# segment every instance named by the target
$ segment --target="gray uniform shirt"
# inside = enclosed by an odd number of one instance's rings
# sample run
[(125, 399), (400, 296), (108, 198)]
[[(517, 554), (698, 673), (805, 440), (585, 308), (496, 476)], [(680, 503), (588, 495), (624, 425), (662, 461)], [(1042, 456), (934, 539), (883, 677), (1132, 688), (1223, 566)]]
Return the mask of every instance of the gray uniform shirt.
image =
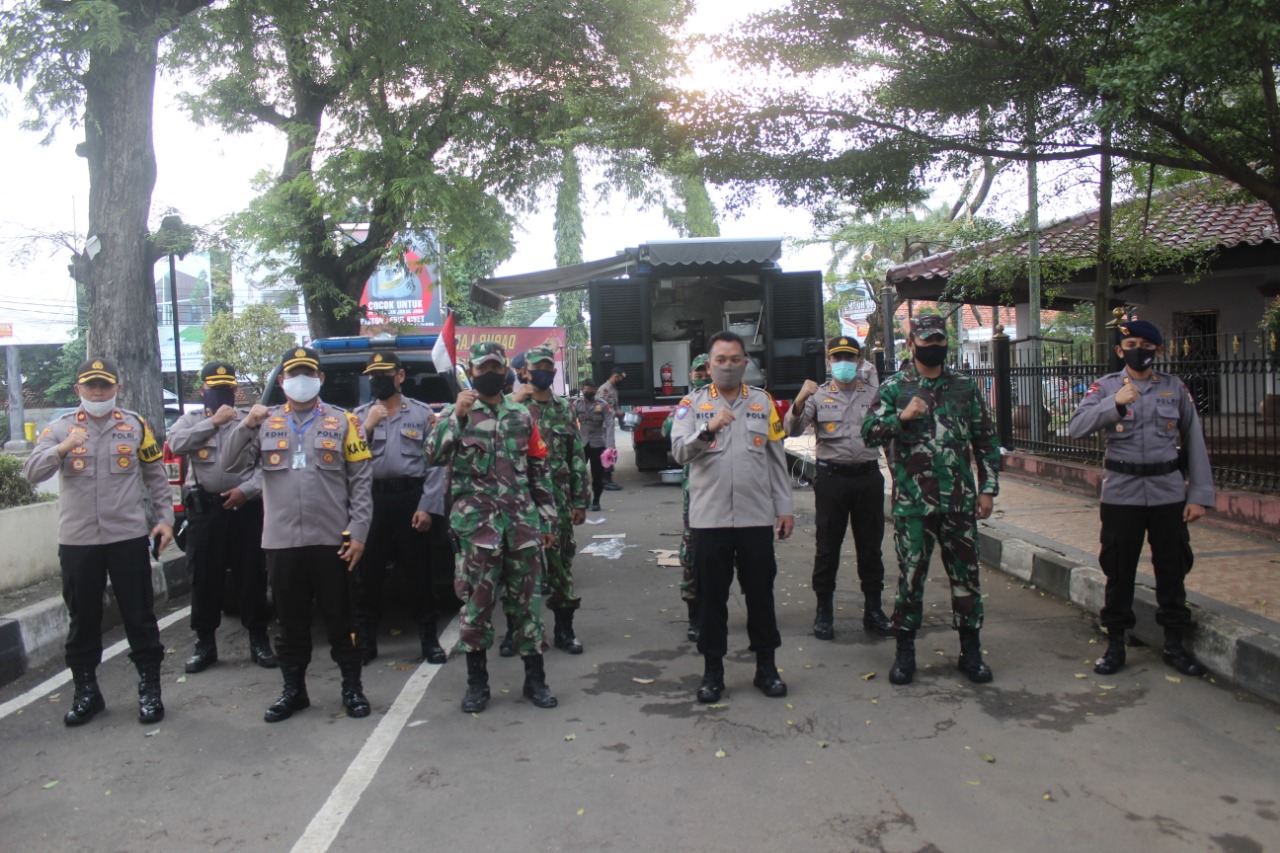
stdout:
[(619, 414), (617, 391), (611, 379), (599, 386), (597, 393), (597, 400), (604, 403), (609, 408), (609, 417), (605, 425), (604, 446), (608, 448), (615, 448), (615, 430), (616, 420)]
[[(779, 516), (793, 516), (791, 486), (786, 470), (783, 426), (769, 394), (762, 389), (744, 385), (737, 399), (726, 403), (713, 384), (696, 390), (682, 400), (675, 411), (671, 434), (672, 452), (678, 464), (689, 465), (689, 527), (694, 528), (716, 528), (773, 526)], [(708, 442), (697, 437), (720, 408), (728, 406), (736, 418)]]
[[(436, 419), (431, 408), (418, 400), (402, 396), (399, 408), (375, 425), (367, 437), (372, 457), (372, 476), (373, 480), (405, 478), (425, 478), (417, 510), (436, 515), (444, 515), (444, 491), (445, 467), (428, 464), (424, 452), (427, 436)], [(371, 401), (357, 408), (354, 413), (363, 425), (375, 403)]]
[(859, 376), (848, 390), (844, 390), (833, 380), (828, 380), (798, 409), (794, 406), (788, 411), (783, 423), (789, 436), (799, 436), (813, 423), (816, 434), (816, 455), (819, 460), (845, 465), (858, 464), (880, 460), (879, 449), (867, 447), (862, 438), (861, 427), (865, 413), (877, 402), (878, 384), (865, 377)]
[(261, 497), (261, 470), (255, 467), (250, 473), (228, 473), (224, 468), (227, 437), (238, 421), (232, 420), (218, 427), (206, 412), (190, 412), (180, 417), (169, 430), (167, 442), (172, 453), (187, 456), (188, 474), (184, 487), (188, 489), (197, 486), (212, 494), (221, 494), (238, 487), (248, 501)]
[(580, 396), (572, 401), (572, 414), (578, 419), (580, 436), (584, 445), (599, 447), (608, 447), (608, 435), (613, 423), (613, 413), (611, 408), (597, 397), (592, 401)]
[[(151, 501), (159, 522), (174, 524), (173, 498), (161, 458), (163, 453), (146, 423), (134, 412), (118, 409), (103, 418), (92, 418), (81, 408), (53, 421), (41, 434), (32, 453), (23, 465), (23, 474), (29, 482), (40, 483), (59, 473), (59, 544), (79, 546), (107, 544), (147, 536), (150, 531), (144, 501)], [(74, 429), (88, 432), (89, 440), (60, 459), (56, 448)]]
[[(371, 455), (360, 424), (352, 413), (320, 402), (296, 427), (306, 426), (299, 435), (292, 420), (289, 403), (272, 408), (265, 422), (253, 429), (241, 419), (227, 437), (226, 471), (245, 474), (261, 466), (265, 517), (262, 547), (269, 550), (319, 545), (340, 546), (344, 529), (350, 532), (353, 539), (363, 542), (367, 539), (372, 513), (371, 478)], [(306, 457), (305, 467), (295, 468), (295, 455), (300, 448)]]
[[(1134, 380), (1125, 369), (1102, 377), (1091, 386), (1070, 420), (1069, 433), (1072, 438), (1081, 438), (1105, 430), (1106, 458), (1120, 462), (1156, 463), (1179, 459), (1179, 442), (1185, 451), (1188, 476), (1179, 471), (1157, 476), (1140, 476), (1105, 470), (1101, 500), (1105, 503), (1144, 506), (1157, 506), (1185, 501), (1210, 508), (1215, 506), (1215, 491), (1201, 424), (1189, 391), (1179, 377), (1154, 371), (1148, 380)], [(1116, 407), (1115, 394), (1129, 382), (1135, 383), (1141, 392), (1138, 398), (1122, 412)]]

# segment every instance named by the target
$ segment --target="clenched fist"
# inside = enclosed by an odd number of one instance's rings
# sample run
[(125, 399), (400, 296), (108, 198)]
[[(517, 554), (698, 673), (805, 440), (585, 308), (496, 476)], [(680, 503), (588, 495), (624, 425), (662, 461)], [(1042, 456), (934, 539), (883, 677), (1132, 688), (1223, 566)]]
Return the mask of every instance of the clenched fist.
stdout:
[(806, 379), (795, 399), (795, 405), (798, 407), (803, 406), (807, 399), (816, 393), (818, 389), (817, 383), (812, 380)]
[(928, 404), (919, 396), (913, 396), (899, 417), (902, 422), (907, 422), (927, 414), (929, 410)]
[(245, 418), (244, 423), (251, 428), (255, 428), (261, 425), (267, 418), (270, 410), (265, 406), (261, 404), (256, 404), (250, 408)]
[(1115, 395), (1115, 401), (1117, 405), (1128, 406), (1138, 399), (1141, 392), (1135, 383), (1126, 383)]
[(455, 413), (458, 418), (462, 418), (466, 417), (479, 397), (476, 391), (467, 389), (460, 391), (455, 403)]
[(716, 434), (735, 420), (735, 415), (727, 407), (723, 407), (718, 410), (713, 418), (707, 425), (707, 429)]

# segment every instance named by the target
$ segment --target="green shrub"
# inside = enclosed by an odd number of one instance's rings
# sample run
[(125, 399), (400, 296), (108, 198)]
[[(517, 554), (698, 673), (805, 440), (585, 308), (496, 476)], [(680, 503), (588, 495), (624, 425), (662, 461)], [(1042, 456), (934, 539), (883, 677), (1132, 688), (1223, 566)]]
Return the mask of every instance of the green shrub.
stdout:
[(22, 463), (16, 458), (7, 454), (0, 453), (0, 509), (4, 509), (36, 503), (49, 498), (40, 494), (35, 487), (22, 476)]

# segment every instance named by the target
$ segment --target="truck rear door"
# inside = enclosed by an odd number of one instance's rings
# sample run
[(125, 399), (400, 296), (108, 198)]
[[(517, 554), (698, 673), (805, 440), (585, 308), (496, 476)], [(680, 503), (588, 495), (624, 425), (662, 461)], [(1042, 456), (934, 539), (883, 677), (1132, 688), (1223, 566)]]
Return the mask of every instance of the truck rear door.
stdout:
[(790, 273), (776, 273), (766, 280), (768, 331), (767, 351), (768, 355), (767, 388), (775, 397), (791, 398), (799, 391), (805, 379), (820, 381), (825, 377), (824, 359), (821, 273), (813, 271)]
[(618, 387), (619, 403), (623, 405), (652, 403), (654, 393), (649, 380), (653, 373), (649, 281), (644, 278), (591, 281), (588, 286), (592, 355), (592, 372), (597, 382), (603, 382), (613, 368), (622, 370), (628, 376)]

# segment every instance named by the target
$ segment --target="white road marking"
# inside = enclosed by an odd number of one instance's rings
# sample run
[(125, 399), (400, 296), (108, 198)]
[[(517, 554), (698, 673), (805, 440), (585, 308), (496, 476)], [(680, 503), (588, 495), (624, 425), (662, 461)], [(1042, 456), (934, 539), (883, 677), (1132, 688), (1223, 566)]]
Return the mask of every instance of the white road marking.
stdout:
[[(390, 750), (432, 681), (443, 666), (423, 663), (409, 678), (394, 702), (351, 763), (346, 772), (292, 849), (296, 853), (323, 853), (329, 849)], [(440, 637), (441, 645), (446, 649), (455, 644), (458, 637), (457, 621)], [(458, 665), (458, 657), (453, 664)]]
[[(70, 671), (64, 669), (57, 674), (16, 697), (0, 705), (0, 720), (14, 713), (71, 681)], [(172, 613), (158, 621), (159, 630), (163, 630), (191, 614), (189, 606)], [(122, 639), (103, 651), (103, 661), (110, 660), (128, 649), (127, 639)]]

